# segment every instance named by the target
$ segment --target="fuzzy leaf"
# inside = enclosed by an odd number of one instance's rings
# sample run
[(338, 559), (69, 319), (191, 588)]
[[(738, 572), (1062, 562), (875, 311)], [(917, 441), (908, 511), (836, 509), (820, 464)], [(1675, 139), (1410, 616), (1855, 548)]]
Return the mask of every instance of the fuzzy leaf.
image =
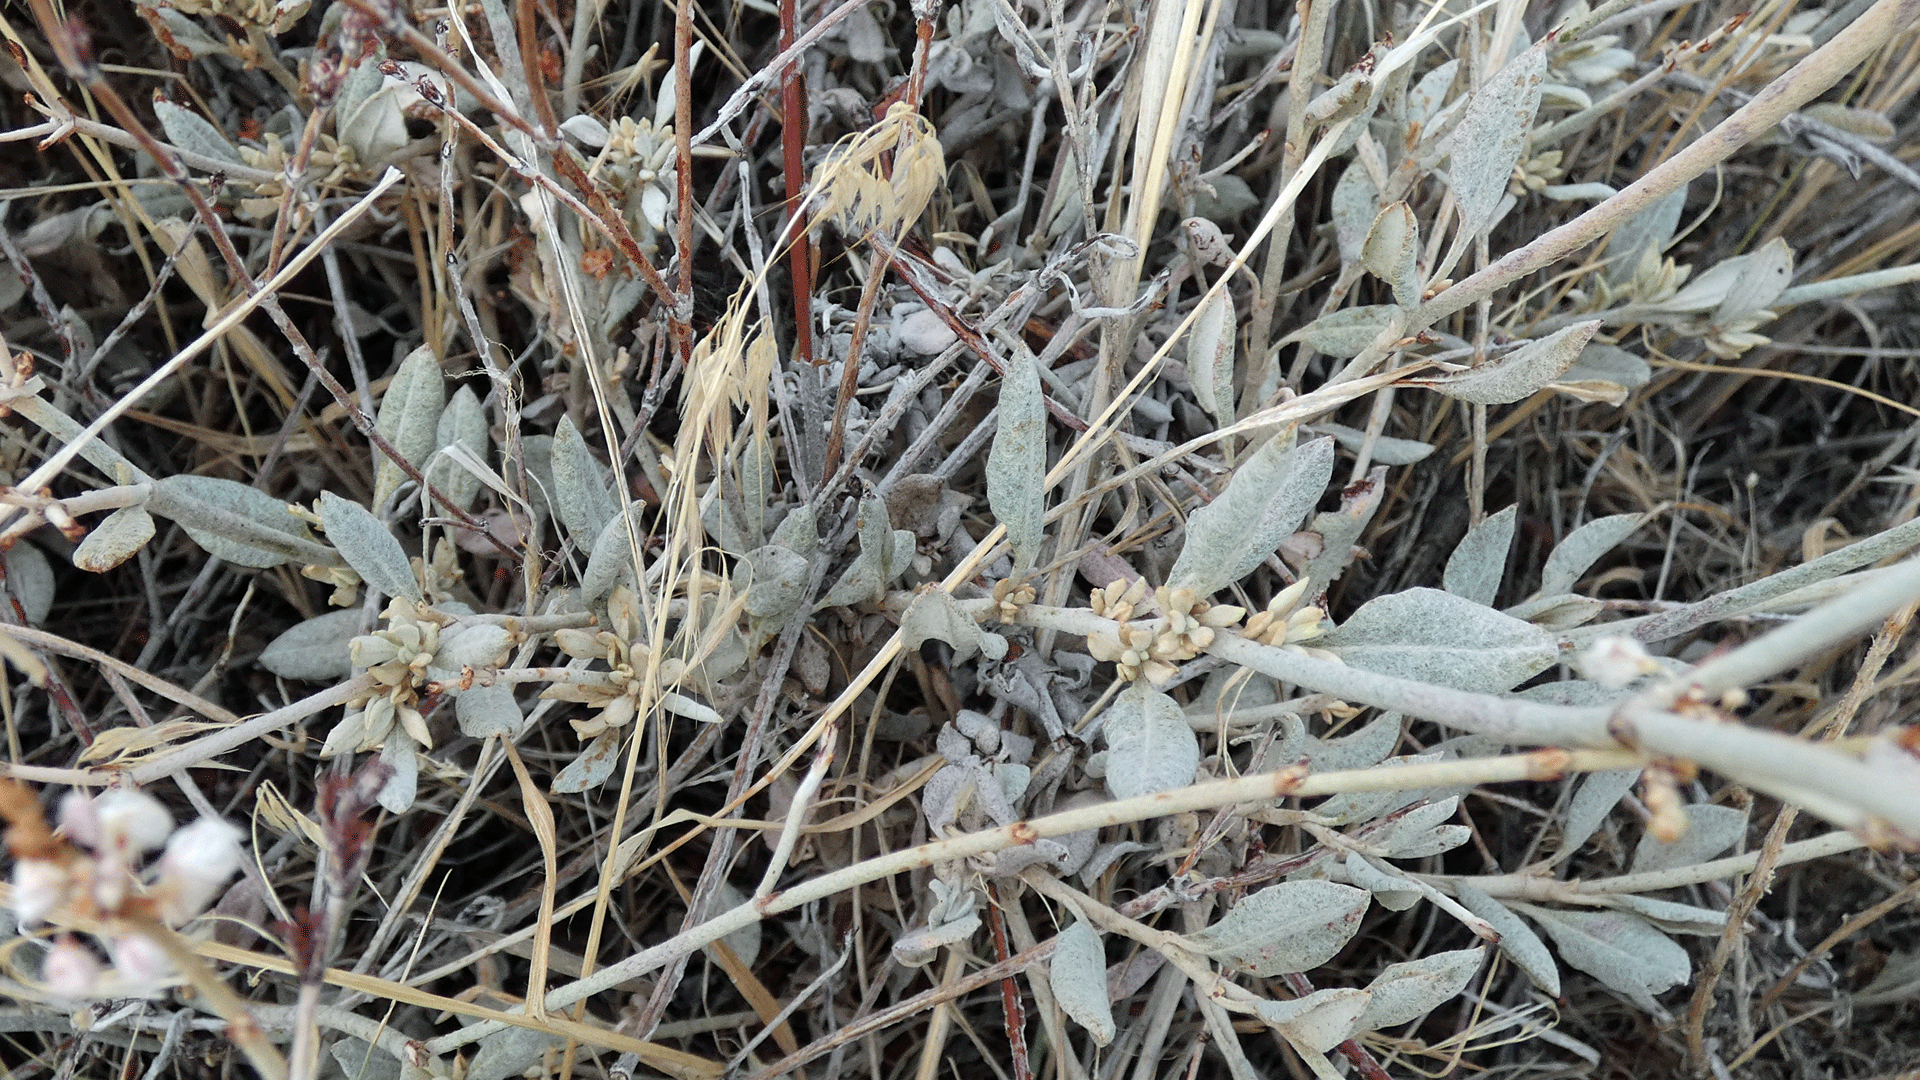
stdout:
[(1468, 885), (1457, 885), (1456, 897), (1465, 908), (1491, 925), (1501, 936), (1499, 947), (1506, 957), (1540, 989), (1551, 997), (1558, 998), (1562, 992), (1558, 969), (1545, 944), (1524, 920), (1493, 897)]
[(1729, 917), (1725, 910), (1714, 910), (1681, 903), (1628, 894), (1611, 897), (1609, 906), (1641, 916), (1663, 932), (1708, 936), (1716, 936), (1723, 932)]
[(858, 513), (858, 553), (854, 562), (832, 588), (821, 607), (854, 605), (876, 597), (892, 576), (890, 572), (895, 553), (893, 533), (884, 501), (876, 495), (868, 495), (861, 500)]
[(1263, 562), (1297, 527), (1318, 500), (1331, 477), (1334, 457), (1334, 440), (1325, 437), (1289, 450), (1278, 437), (1268, 441), (1242, 463), (1219, 496), (1189, 516), (1184, 544), (1167, 580), (1171, 588), (1191, 588), (1196, 596), (1208, 595), (1240, 580)]
[(387, 738), (380, 751), (380, 759), (393, 768), (392, 773), (376, 798), (377, 803), (391, 813), (400, 814), (411, 808), (417, 796), (419, 759), (412, 739), (400, 734), (396, 728), (395, 733)]
[(1374, 599), (1363, 605), (1341, 626), (1315, 644), (1336, 652), (1347, 664), (1372, 671), (1458, 689), (1491, 692), (1508, 690), (1555, 663), (1559, 655), (1555, 638), (1540, 628), (1449, 593), (1422, 587)]
[(1330, 988), (1316, 991), (1303, 998), (1287, 1001), (1256, 1001), (1251, 1003), (1261, 1020), (1275, 1027), (1303, 1054), (1324, 1054), (1354, 1036), (1371, 999), (1369, 991), (1350, 988)]
[(1483, 405), (1507, 404), (1524, 399), (1558, 379), (1573, 364), (1601, 324), (1600, 320), (1589, 320), (1563, 329), (1543, 339), (1536, 340), (1480, 367), (1417, 382), (1456, 399)]
[(1394, 823), (1390, 832), (1373, 843), (1391, 858), (1400, 859), (1423, 858), (1450, 850), (1467, 842), (1471, 837), (1471, 831), (1466, 826), (1447, 824), (1457, 811), (1460, 798), (1454, 796), (1411, 809)]
[(466, 667), (492, 667), (512, 644), (512, 634), (503, 626), (490, 623), (475, 623), (470, 625), (449, 628), (441, 632), (439, 644), (431, 662), (432, 666), (457, 672)]
[(1576, 529), (1561, 541), (1549, 555), (1543, 568), (1541, 584), (1537, 596), (1548, 597), (1571, 592), (1579, 580), (1596, 561), (1623, 541), (1643, 524), (1650, 516), (1643, 514), (1621, 514), (1596, 519)]
[[(464, 447), (476, 460), (485, 461), (489, 438), (484, 411), (477, 396), (471, 388), (462, 385), (449, 399), (436, 424), (435, 441), (437, 449), (443, 451), (455, 446)], [(464, 510), (469, 507), (481, 484), (481, 480), (459, 464), (443, 456), (436, 456), (425, 476), (451, 500), (450, 510)]]
[(555, 486), (556, 515), (575, 539), (597, 538), (618, 512), (618, 504), (603, 477), (604, 468), (594, 456), (568, 416), (563, 416), (556, 427), (551, 460)]
[(154, 109), (169, 142), (175, 146), (207, 158), (224, 161), (237, 166), (245, 166), (244, 160), (217, 127), (194, 111), (157, 96), (153, 100)]
[(1087, 1030), (1097, 1045), (1105, 1046), (1111, 1043), (1115, 1034), (1115, 1024), (1107, 991), (1107, 975), (1104, 949), (1099, 935), (1084, 920), (1073, 924), (1059, 934), (1049, 966), (1049, 976), (1053, 994), (1067, 1016)]
[(461, 734), (474, 738), (484, 738), (496, 734), (508, 739), (518, 735), (524, 719), (511, 687), (504, 685), (488, 686), (475, 686), (460, 694), (456, 701), (456, 714)]
[(1419, 227), (1411, 209), (1405, 201), (1397, 201), (1382, 209), (1372, 224), (1362, 249), (1361, 260), (1366, 269), (1391, 286), (1396, 301), (1401, 307), (1410, 309), (1420, 304), (1422, 288), (1417, 263), (1420, 245)]
[[(416, 467), (425, 462), (434, 450), (444, 403), (444, 379), (438, 361), (427, 346), (421, 345), (405, 357), (394, 374), (381, 401), (375, 425), (377, 431), (393, 449)], [(383, 452), (375, 452), (375, 507), (385, 506), (386, 501), (407, 477), (398, 465)]]
[(38, 545), (31, 543), (17, 543), (4, 554), (6, 588), (19, 602), (28, 624), (37, 626), (43, 623), (51, 612), (55, 598), (56, 582), (50, 562)]
[(1688, 822), (1686, 831), (1673, 843), (1663, 843), (1649, 832), (1643, 835), (1636, 849), (1631, 866), (1634, 873), (1648, 872), (1692, 865), (1712, 859), (1732, 847), (1745, 835), (1748, 825), (1747, 812), (1732, 807), (1708, 804), (1695, 804), (1684, 807)]
[[(1366, 239), (1379, 210), (1379, 194), (1366, 167), (1356, 160), (1342, 174), (1335, 186), (1331, 201), (1331, 210), (1339, 252), (1344, 263), (1355, 264), (1359, 262)], [(1328, 351), (1315, 343), (1314, 348)]]
[(1449, 60), (1423, 75), (1408, 94), (1407, 100), (1406, 117), (1409, 122), (1429, 127), (1445, 101), (1460, 66), (1459, 59)]
[(1711, 323), (1717, 326), (1727, 326), (1770, 306), (1791, 283), (1794, 263), (1794, 253), (1784, 240), (1776, 237), (1762, 248), (1746, 257), (1721, 303), (1712, 316)]
[(1484, 519), (1471, 529), (1456, 547), (1442, 573), (1445, 590), (1481, 605), (1491, 606), (1496, 597), (1500, 582), (1503, 578), (1517, 519), (1517, 506), (1510, 506)]
[(1311, 737), (1307, 739), (1304, 754), (1313, 772), (1339, 771), (1368, 768), (1381, 762), (1391, 754), (1401, 736), (1402, 718), (1401, 713), (1390, 712), (1382, 714), (1359, 730), (1338, 739), (1323, 740)]
[(73, 551), (71, 559), (76, 568), (95, 573), (105, 573), (130, 558), (154, 536), (156, 529), (151, 515), (141, 506), (126, 506), (116, 510), (94, 527)]
[(1346, 881), (1369, 892), (1375, 901), (1388, 911), (1405, 911), (1421, 900), (1423, 894), (1406, 879), (1383, 871), (1359, 854), (1350, 852), (1341, 859)]
[(1005, 527), (1014, 553), (1016, 574), (1036, 565), (1043, 536), (1046, 463), (1046, 424), (1043, 394), (1035, 358), (1025, 349), (1017, 349), (1008, 359), (1008, 372), (1002, 384), (997, 415), (997, 424), (986, 466), (988, 502), (996, 519)]
[(1493, 216), (1506, 191), (1511, 174), (1521, 158), (1541, 99), (1541, 87), (1547, 66), (1547, 42), (1543, 41), (1522, 52), (1473, 92), (1453, 136), (1451, 178), (1460, 216), (1460, 237), (1476, 236), (1492, 222)]
[(1607, 265), (1604, 277), (1612, 285), (1623, 285), (1633, 280), (1644, 257), (1651, 252), (1656, 258), (1671, 238), (1683, 212), (1687, 194), (1686, 185), (1682, 186), (1642, 210), (1613, 231), (1606, 249)]
[(576, 758), (556, 775), (552, 783), (552, 791), (557, 794), (574, 794), (599, 786), (611, 775), (618, 761), (621, 729), (611, 729), (600, 734), (584, 747)]
[(1365, 350), (1385, 329), (1398, 309), (1395, 305), (1367, 305), (1331, 312), (1290, 335), (1287, 339), (1301, 341), (1314, 350), (1335, 358), (1345, 359), (1353, 357)]
[(1651, 368), (1645, 360), (1623, 348), (1605, 344), (1589, 343), (1574, 363), (1554, 381), (1558, 387), (1576, 387), (1599, 383), (1609, 384), (1629, 391), (1644, 385), (1651, 379)]
[(240, 566), (262, 569), (292, 561), (333, 566), (340, 565), (340, 555), (314, 540), (304, 521), (290, 512), (285, 502), (245, 484), (215, 477), (180, 474), (155, 480), (146, 505), (148, 511), (176, 521), (207, 553)]
[(1237, 971), (1265, 977), (1309, 970), (1330, 961), (1357, 931), (1370, 901), (1366, 890), (1319, 880), (1282, 882), (1245, 897), (1218, 922), (1189, 937), (1195, 947)]
[(321, 496), (321, 518), (329, 539), (368, 586), (390, 597), (402, 597), (418, 602), (424, 597), (404, 551), (389, 529), (362, 506), (325, 490)]
[(260, 654), (258, 660), (267, 670), (284, 678), (313, 682), (326, 682), (345, 678), (353, 672), (349, 649), (351, 639), (360, 633), (362, 610), (355, 608), (328, 612), (296, 624), (276, 637)]
[[(1434, 444), (1408, 439), (1380, 435), (1372, 441), (1372, 459), (1381, 465), (1402, 466), (1414, 464), (1429, 457), (1435, 450)], [(1357, 453), (1367, 442), (1366, 432), (1335, 423), (1322, 423), (1315, 425), (1315, 430), (1333, 437), (1341, 448)]]
[(1174, 789), (1191, 783), (1200, 761), (1200, 747), (1179, 703), (1167, 695), (1155, 691), (1143, 681), (1137, 681), (1116, 698), (1103, 728), (1109, 751), (1106, 780), (1109, 793), (1116, 798), (1126, 798)]
[(1653, 996), (1689, 980), (1691, 969), (1687, 951), (1641, 918), (1625, 912), (1548, 909), (1528, 905), (1526, 911), (1547, 931), (1567, 963), (1592, 975), (1651, 1014), (1665, 1014)]
[(962, 611), (950, 593), (938, 587), (930, 586), (916, 595), (899, 620), (905, 649), (916, 650), (929, 639), (943, 640), (954, 649), (954, 662), (964, 661), (983, 651), (989, 659), (998, 659), (1006, 654), (1007, 641), (999, 635), (984, 631), (974, 619)]
[(1563, 829), (1559, 857), (1563, 858), (1576, 852), (1598, 829), (1607, 816), (1638, 779), (1641, 769), (1623, 769), (1592, 772), (1580, 785), (1569, 804)]
[(642, 500), (634, 500), (628, 507), (625, 515), (616, 515), (605, 524), (594, 543), (581, 578), (580, 597), (582, 603), (591, 606), (610, 594), (622, 576), (633, 574), (632, 546), (627, 535), (625, 522), (631, 517), (636, 529), (643, 529), (639, 519), (648, 505)]
[(1362, 1030), (1377, 1030), (1413, 1022), (1461, 993), (1480, 969), (1486, 955), (1482, 947), (1433, 954), (1419, 959), (1390, 965), (1366, 987), (1373, 997), (1356, 1025)]
[(1233, 423), (1233, 378), (1238, 321), (1233, 301), (1224, 288), (1202, 302), (1189, 338), (1187, 367), (1189, 379), (1198, 402), (1215, 420), (1220, 428)]
[(767, 544), (746, 554), (745, 561), (752, 569), (752, 577), (744, 603), (746, 612), (753, 618), (771, 623), (782, 621), (798, 609), (810, 576), (811, 564), (804, 556), (780, 544)]

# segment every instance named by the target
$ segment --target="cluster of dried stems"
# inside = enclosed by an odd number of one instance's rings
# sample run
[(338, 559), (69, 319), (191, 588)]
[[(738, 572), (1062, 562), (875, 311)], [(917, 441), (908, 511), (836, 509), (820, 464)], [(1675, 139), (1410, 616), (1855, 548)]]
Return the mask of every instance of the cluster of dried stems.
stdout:
[(1900, 150), (1920, 123), (1920, 0), (1210, 0), (925, 0), (709, 4), (496, 0), (452, 7), (384, 0), (36, 0), (1, 14), (0, 309), (5, 787), (14, 931), (0, 953), (9, 1075), (352, 1077), (1058, 1077), (1517, 1075), (1885, 1075), (1917, 1055), (1920, 728), (1903, 725), (1920, 583), (1920, 322), (1920, 176)]

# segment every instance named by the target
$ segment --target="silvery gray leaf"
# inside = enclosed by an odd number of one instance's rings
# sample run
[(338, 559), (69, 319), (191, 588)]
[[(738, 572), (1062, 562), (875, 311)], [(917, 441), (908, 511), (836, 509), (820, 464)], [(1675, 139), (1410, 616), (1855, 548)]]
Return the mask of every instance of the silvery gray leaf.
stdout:
[(396, 729), (385, 742), (380, 751), (380, 759), (393, 770), (376, 798), (378, 804), (391, 813), (400, 814), (411, 808), (417, 796), (418, 778), (418, 755), (413, 740)]
[(1544, 943), (1523, 919), (1493, 897), (1469, 885), (1461, 884), (1456, 887), (1456, 898), (1466, 909), (1492, 926), (1501, 936), (1499, 946), (1503, 954), (1540, 989), (1551, 997), (1558, 998), (1562, 992), (1557, 966)]
[(1610, 897), (1609, 906), (1635, 914), (1647, 920), (1663, 932), (1704, 936), (1718, 936), (1725, 930), (1729, 917), (1727, 911), (1703, 908), (1687, 904), (1628, 894)]
[(1406, 911), (1421, 900), (1424, 895), (1404, 878), (1390, 874), (1374, 866), (1366, 857), (1350, 851), (1343, 857), (1341, 866), (1347, 882), (1367, 890), (1382, 907), (1391, 911)]
[(1576, 529), (1562, 540), (1549, 555), (1542, 572), (1541, 584), (1536, 595), (1545, 597), (1572, 592), (1579, 580), (1597, 560), (1617, 546), (1649, 519), (1648, 514), (1620, 514), (1596, 519)]
[(70, 560), (77, 568), (95, 573), (103, 573), (116, 567), (138, 552), (155, 534), (155, 524), (150, 514), (142, 506), (126, 506), (116, 510), (96, 525), (74, 549)]
[(324, 489), (321, 495), (321, 519), (329, 540), (369, 587), (391, 597), (402, 597), (417, 602), (424, 598), (407, 556), (389, 529), (365, 508)]
[(619, 761), (620, 737), (623, 729), (610, 729), (597, 736), (582, 749), (577, 757), (554, 777), (551, 788), (555, 794), (574, 794), (598, 787), (611, 775)]
[(1231, 295), (1223, 288), (1212, 294), (1201, 303), (1189, 338), (1187, 356), (1188, 377), (1198, 403), (1215, 419), (1217, 427), (1228, 427), (1233, 421), (1233, 380), (1238, 320)]
[(637, 499), (630, 503), (624, 515), (617, 515), (607, 522), (594, 542), (588, 558), (588, 565), (582, 573), (579, 597), (582, 604), (591, 607), (609, 594), (623, 577), (631, 577), (634, 571), (632, 544), (626, 528), (630, 520), (637, 531), (644, 528), (640, 520), (647, 508), (645, 501)]
[(353, 673), (348, 643), (360, 633), (363, 614), (359, 607), (324, 613), (296, 624), (276, 637), (260, 654), (258, 660), (267, 670), (284, 678), (314, 682), (326, 682), (345, 678)]
[(789, 511), (776, 528), (770, 542), (787, 548), (809, 558), (820, 545), (815, 514), (808, 504), (802, 503)]
[(441, 631), (438, 647), (431, 662), (432, 666), (458, 672), (465, 667), (490, 667), (496, 664), (513, 642), (513, 635), (506, 627), (492, 623), (480, 622), (446, 628)]
[(1324, 1054), (1351, 1038), (1359, 1030), (1358, 1023), (1372, 997), (1368, 991), (1350, 988), (1329, 988), (1289, 1001), (1260, 1000), (1251, 1003), (1261, 1020), (1275, 1027), (1303, 1054)]
[[(408, 353), (396, 370), (382, 398), (374, 427), (391, 447), (416, 467), (426, 463), (434, 450), (445, 399), (444, 379), (438, 361), (428, 346), (423, 345)], [(400, 467), (383, 452), (375, 452), (375, 506), (382, 506), (407, 477)]]
[(1361, 261), (1365, 268), (1391, 287), (1395, 300), (1401, 307), (1411, 309), (1421, 302), (1422, 284), (1417, 264), (1420, 247), (1419, 227), (1410, 206), (1403, 200), (1394, 202), (1381, 210), (1372, 223), (1362, 248)]
[(1410, 809), (1394, 822), (1388, 834), (1371, 841), (1375, 847), (1385, 851), (1390, 858), (1408, 859), (1421, 858), (1451, 850), (1470, 840), (1471, 832), (1464, 826), (1447, 824), (1458, 811), (1459, 797), (1453, 796)]
[(1423, 587), (1376, 598), (1363, 605), (1340, 627), (1315, 643), (1338, 654), (1349, 666), (1456, 689), (1492, 692), (1508, 690), (1548, 667), (1558, 659), (1557, 640), (1547, 631), (1452, 594)]
[(1190, 588), (1196, 596), (1206, 596), (1243, 578), (1275, 551), (1312, 509), (1331, 478), (1334, 456), (1333, 439), (1323, 438), (1290, 449), (1276, 436), (1245, 459), (1216, 499), (1189, 515), (1183, 547), (1168, 577), (1169, 588)]
[(530, 1068), (537, 1065), (548, 1051), (561, 1045), (562, 1039), (539, 1030), (520, 1027), (505, 1027), (483, 1037), (466, 1069), (465, 1080), (504, 1080), (521, 1077)]
[(1455, 79), (1460, 65), (1459, 59), (1450, 59), (1423, 75), (1410, 91), (1407, 98), (1406, 119), (1411, 124), (1418, 124), (1424, 129), (1430, 129), (1433, 121), (1439, 114)]
[(1367, 305), (1339, 310), (1319, 318), (1305, 327), (1290, 334), (1287, 339), (1301, 341), (1315, 350), (1335, 358), (1345, 359), (1357, 356), (1379, 337), (1399, 309), (1394, 305)]
[(361, 1039), (350, 1036), (338, 1036), (328, 1048), (344, 1076), (360, 1080), (402, 1080), (401, 1061), (387, 1051)]
[(1684, 808), (1688, 823), (1685, 832), (1673, 843), (1663, 843), (1650, 832), (1643, 833), (1632, 860), (1631, 869), (1636, 873), (1656, 871), (1691, 865), (1713, 859), (1734, 846), (1746, 833), (1749, 818), (1745, 811), (1728, 806), (1709, 804), (1692, 804)]
[(1520, 162), (1541, 98), (1541, 87), (1547, 66), (1547, 41), (1524, 50), (1473, 92), (1452, 138), (1450, 174), (1460, 216), (1460, 236), (1469, 238), (1481, 233), (1492, 221), (1516, 165)]
[(244, 167), (246, 163), (219, 129), (196, 112), (160, 97), (154, 97), (153, 102), (155, 113), (170, 143), (179, 148), (201, 156)]
[(1586, 624), (1605, 610), (1605, 603), (1593, 598), (1567, 593), (1538, 597), (1507, 608), (1505, 613), (1550, 631), (1564, 631)]
[(604, 479), (605, 469), (595, 457), (569, 417), (562, 416), (555, 430), (551, 462), (555, 488), (555, 514), (577, 542), (586, 538), (597, 538), (618, 512), (618, 504)]
[(1590, 342), (1582, 351), (1579, 358), (1555, 381), (1560, 384), (1609, 383), (1630, 390), (1645, 385), (1651, 378), (1651, 366), (1638, 355), (1617, 346)]
[(51, 611), (55, 597), (56, 583), (50, 561), (36, 544), (23, 542), (15, 544), (4, 553), (6, 589), (18, 601), (29, 625), (37, 626), (44, 623)]
[(1379, 194), (1366, 167), (1356, 160), (1346, 168), (1335, 186), (1331, 200), (1331, 211), (1339, 250), (1343, 263), (1358, 264), (1366, 238), (1379, 211)]
[(744, 559), (751, 568), (752, 577), (744, 603), (746, 612), (754, 618), (771, 622), (780, 622), (799, 608), (810, 576), (811, 565), (803, 555), (778, 544), (767, 544), (748, 553)]
[(468, 737), (483, 739), (493, 735), (509, 738), (517, 736), (524, 721), (523, 715), (510, 686), (504, 685), (483, 686), (476, 685), (462, 693), (456, 700), (456, 715), (460, 731)]
[(1005, 655), (1007, 641), (998, 635), (986, 633), (974, 619), (962, 611), (950, 593), (936, 586), (931, 586), (916, 594), (906, 611), (900, 616), (900, 629), (905, 649), (917, 649), (929, 639), (943, 640), (954, 649), (954, 662), (962, 662), (985, 650), (991, 660)]
[(1043, 395), (1036, 360), (1024, 347), (1010, 354), (997, 408), (997, 424), (986, 464), (987, 499), (997, 521), (1005, 526), (1014, 554), (1016, 575), (1036, 564), (1043, 535), (1046, 463), (1046, 422)]
[[(760, 956), (763, 941), (762, 922), (755, 921), (721, 939), (740, 962), (751, 969)], [(712, 914), (733, 909), (748, 903), (750, 898), (730, 882), (722, 878), (716, 884), (715, 894), (707, 910)]]
[(1686, 184), (1645, 208), (1614, 230), (1605, 252), (1608, 262), (1605, 272), (1606, 280), (1615, 286), (1624, 285), (1634, 278), (1644, 256), (1650, 252), (1657, 258), (1671, 238), (1683, 212), (1687, 194)]
[(1107, 975), (1105, 955), (1100, 936), (1084, 921), (1077, 921), (1059, 933), (1049, 967), (1049, 978), (1055, 999), (1068, 1017), (1087, 1030), (1097, 1046), (1109, 1045), (1115, 1034), (1115, 1025), (1107, 991)]
[(1401, 735), (1402, 717), (1400, 713), (1388, 712), (1380, 715), (1362, 728), (1340, 738), (1324, 740), (1309, 737), (1304, 753), (1313, 772), (1324, 772), (1368, 768), (1381, 762), (1391, 754)]
[(1308, 970), (1330, 961), (1357, 931), (1369, 903), (1369, 894), (1363, 890), (1326, 881), (1285, 881), (1246, 896), (1218, 922), (1189, 937), (1194, 946), (1235, 970), (1264, 977)]
[[(1373, 822), (1394, 812), (1421, 801), (1428, 796), (1423, 790), (1360, 790), (1336, 794), (1314, 807), (1314, 813), (1345, 824)], [(1446, 755), (1438, 750), (1418, 754), (1393, 757), (1378, 763), (1384, 768), (1430, 764), (1446, 759)]]
[(1666, 1014), (1654, 996), (1690, 979), (1691, 969), (1687, 951), (1641, 918), (1623, 911), (1550, 909), (1527, 905), (1524, 910), (1546, 930), (1567, 963), (1593, 976), (1646, 1011), (1659, 1017)]
[[(485, 414), (478, 397), (470, 387), (461, 386), (450, 397), (436, 424), (435, 443), (440, 451), (457, 445), (463, 447), (477, 460), (485, 461), (489, 438)], [(450, 509), (467, 510), (482, 482), (465, 468), (443, 456), (436, 456), (424, 475), (452, 501)]]
[(1113, 841), (1097, 845), (1088, 860), (1078, 871), (1083, 883), (1091, 887), (1118, 860), (1128, 855), (1152, 849), (1151, 845), (1133, 841)]
[(1545, 338), (1532, 341), (1514, 351), (1469, 370), (1416, 381), (1451, 397), (1476, 404), (1487, 405), (1506, 404), (1522, 400), (1557, 380), (1574, 362), (1602, 324), (1600, 320), (1589, 320), (1562, 329)]
[(1770, 306), (1791, 283), (1793, 274), (1794, 253), (1785, 240), (1776, 237), (1759, 250), (1748, 255), (1711, 320), (1712, 325), (1727, 326)]
[(1508, 507), (1486, 518), (1467, 532), (1450, 557), (1443, 573), (1443, 583), (1446, 591), (1483, 605), (1492, 606), (1504, 574), (1517, 519), (1517, 505)]
[(1311, 581), (1317, 591), (1324, 591), (1341, 577), (1357, 556), (1357, 545), (1380, 505), (1386, 490), (1386, 466), (1380, 465), (1373, 468), (1364, 479), (1342, 490), (1340, 508), (1315, 514), (1306, 529), (1322, 538), (1322, 549), (1301, 573), (1301, 577)]
[(893, 534), (884, 501), (876, 495), (869, 494), (861, 499), (857, 520), (858, 553), (854, 562), (829, 591), (821, 607), (853, 605), (876, 598), (892, 575), (888, 573), (895, 556)]
[(1389, 965), (1366, 987), (1373, 997), (1357, 1025), (1362, 1030), (1379, 1030), (1413, 1022), (1460, 994), (1480, 970), (1485, 958), (1484, 947), (1434, 953), (1419, 959)]
[(739, 476), (744, 512), (748, 519), (744, 524), (751, 540), (757, 543), (766, 536), (769, 511), (777, 506), (779, 492), (776, 457), (768, 440), (755, 433), (748, 436), (740, 454), (737, 471)]
[[(1372, 459), (1380, 464), (1390, 466), (1404, 466), (1414, 464), (1429, 457), (1435, 449), (1432, 444), (1409, 439), (1381, 436), (1372, 441)], [(1366, 432), (1331, 422), (1323, 422), (1314, 426), (1318, 432), (1332, 436), (1340, 447), (1351, 452), (1356, 452), (1367, 443)]]
[(176, 521), (200, 547), (217, 557), (240, 566), (263, 569), (291, 561), (330, 566), (341, 566), (341, 555), (314, 540), (304, 520), (292, 514), (284, 501), (242, 483), (215, 477), (180, 474), (154, 480), (146, 506), (149, 511)]
[(1580, 784), (1568, 806), (1564, 822), (1559, 857), (1566, 857), (1577, 851), (1598, 829), (1607, 816), (1639, 778), (1641, 770), (1636, 768), (1595, 772), (1588, 775)]
[(1191, 783), (1200, 761), (1199, 741), (1187, 722), (1181, 705), (1169, 696), (1154, 690), (1143, 680), (1137, 680), (1120, 694), (1109, 709), (1103, 730), (1108, 747), (1106, 786), (1114, 798), (1127, 798), (1174, 789)]

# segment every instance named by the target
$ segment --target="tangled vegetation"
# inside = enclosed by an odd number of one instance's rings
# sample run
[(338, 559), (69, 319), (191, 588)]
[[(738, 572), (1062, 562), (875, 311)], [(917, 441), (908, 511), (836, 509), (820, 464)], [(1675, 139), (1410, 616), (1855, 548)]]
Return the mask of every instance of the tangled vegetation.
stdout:
[(507, 1080), (511, 1077), (981, 1077), (1888, 1076), (1919, 1058), (1920, 748), (1908, 631), (1920, 594), (1919, 175), (1911, 165), (1920, 1), (1086, 0), (399, 3), (395, 0), (39, 0), (3, 11), (0, 487), (10, 933), (0, 978), (9, 1075)]

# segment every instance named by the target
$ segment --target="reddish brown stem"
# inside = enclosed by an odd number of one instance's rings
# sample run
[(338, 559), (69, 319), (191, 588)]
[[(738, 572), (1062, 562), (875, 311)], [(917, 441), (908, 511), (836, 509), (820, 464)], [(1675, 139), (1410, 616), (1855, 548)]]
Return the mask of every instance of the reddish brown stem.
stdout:
[[(1017, 979), (1010, 975), (1000, 981), (1005, 1028), (1010, 1045), (1010, 1054), (1015, 1080), (1034, 1080), (1024, 1033), (1025, 1016)], [(990, 899), (987, 909), (994, 942), (996, 963), (1006, 964), (1011, 958), (1005, 919), (999, 905), (1003, 900), (1003, 893), (996, 887), (992, 887)]]
[[(795, 318), (795, 348), (799, 359), (806, 363), (820, 363), (824, 358), (815, 356), (811, 333), (812, 246), (803, 199), (805, 181), (804, 152), (807, 124), (806, 86), (797, 64), (789, 67), (783, 75), (781, 87), (781, 108), (783, 168), (788, 206), (791, 217), (787, 232), (792, 239), (789, 251)], [(797, 38), (797, 0), (780, 0), (780, 47), (783, 52), (792, 47)]]

